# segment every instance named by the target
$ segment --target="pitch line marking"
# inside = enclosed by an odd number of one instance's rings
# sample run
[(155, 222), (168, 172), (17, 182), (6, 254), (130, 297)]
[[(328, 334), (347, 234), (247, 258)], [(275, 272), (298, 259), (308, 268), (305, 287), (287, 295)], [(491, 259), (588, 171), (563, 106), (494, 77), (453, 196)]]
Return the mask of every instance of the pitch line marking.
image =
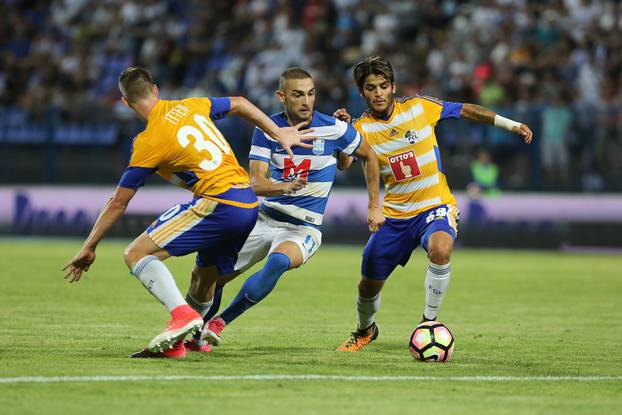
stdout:
[(310, 374), (306, 375), (293, 375), (276, 374), (272, 375), (213, 375), (209, 376), (195, 375), (156, 375), (152, 376), (140, 375), (114, 376), (110, 375), (92, 376), (31, 376), (9, 377), (0, 378), (0, 384), (37, 383), (86, 382), (122, 382), (145, 381), (270, 381), (281, 380), (304, 381), (308, 380), (321, 381), (387, 382), (412, 381), (447, 381), (470, 382), (504, 382), (527, 381), (554, 382), (583, 382), (606, 381), (622, 381), (622, 376), (354, 376)]

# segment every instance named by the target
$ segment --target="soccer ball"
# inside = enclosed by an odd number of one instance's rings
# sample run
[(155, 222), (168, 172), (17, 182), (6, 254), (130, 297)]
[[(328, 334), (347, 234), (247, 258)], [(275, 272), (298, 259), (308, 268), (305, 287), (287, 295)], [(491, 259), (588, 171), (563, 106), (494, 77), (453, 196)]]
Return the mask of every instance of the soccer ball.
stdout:
[(448, 328), (442, 323), (437, 321), (427, 321), (418, 325), (413, 332), (410, 338), (409, 345), (409, 349), (413, 357), (417, 360), (428, 362), (445, 362), (450, 359), (454, 348), (454, 339), (452, 334)]

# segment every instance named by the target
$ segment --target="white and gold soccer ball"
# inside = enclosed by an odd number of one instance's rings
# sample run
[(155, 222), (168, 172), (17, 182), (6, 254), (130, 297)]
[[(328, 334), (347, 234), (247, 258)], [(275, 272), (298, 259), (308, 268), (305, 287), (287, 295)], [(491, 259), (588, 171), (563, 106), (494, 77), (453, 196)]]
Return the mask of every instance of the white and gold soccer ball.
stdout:
[(417, 360), (427, 362), (447, 362), (451, 357), (454, 347), (454, 338), (451, 332), (443, 323), (436, 321), (426, 321), (417, 326), (411, 335), (409, 343), (409, 349), (413, 357)]

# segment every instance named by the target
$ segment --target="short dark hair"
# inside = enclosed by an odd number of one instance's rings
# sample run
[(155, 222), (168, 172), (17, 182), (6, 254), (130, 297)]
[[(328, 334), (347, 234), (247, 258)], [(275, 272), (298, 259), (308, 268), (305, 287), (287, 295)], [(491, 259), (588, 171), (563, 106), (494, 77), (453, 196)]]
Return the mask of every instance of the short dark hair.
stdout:
[(393, 67), (387, 58), (380, 56), (370, 56), (357, 64), (355, 67), (353, 72), (354, 78), (359, 90), (363, 89), (366, 78), (370, 75), (382, 76), (393, 84), (395, 81)]
[(292, 79), (313, 79), (309, 72), (304, 69), (300, 67), (291, 67), (284, 70), (281, 75), (279, 79), (279, 90), (283, 90), (284, 85), (285, 81)]
[(154, 84), (153, 78), (148, 70), (137, 66), (132, 66), (123, 70), (119, 77), (119, 88), (124, 98), (129, 102), (133, 103), (147, 96)]

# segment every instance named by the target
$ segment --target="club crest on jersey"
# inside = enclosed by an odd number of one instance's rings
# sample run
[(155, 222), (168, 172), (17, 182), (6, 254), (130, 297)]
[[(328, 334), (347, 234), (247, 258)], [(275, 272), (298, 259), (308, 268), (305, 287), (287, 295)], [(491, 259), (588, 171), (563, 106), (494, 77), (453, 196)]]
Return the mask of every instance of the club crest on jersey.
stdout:
[(420, 136), (416, 130), (408, 130), (405, 135), (405, 137), (410, 144), (414, 144), (420, 140)]
[(325, 140), (321, 139), (317, 139), (313, 141), (313, 150), (312, 150), (315, 155), (321, 155), (324, 153), (325, 145)]

